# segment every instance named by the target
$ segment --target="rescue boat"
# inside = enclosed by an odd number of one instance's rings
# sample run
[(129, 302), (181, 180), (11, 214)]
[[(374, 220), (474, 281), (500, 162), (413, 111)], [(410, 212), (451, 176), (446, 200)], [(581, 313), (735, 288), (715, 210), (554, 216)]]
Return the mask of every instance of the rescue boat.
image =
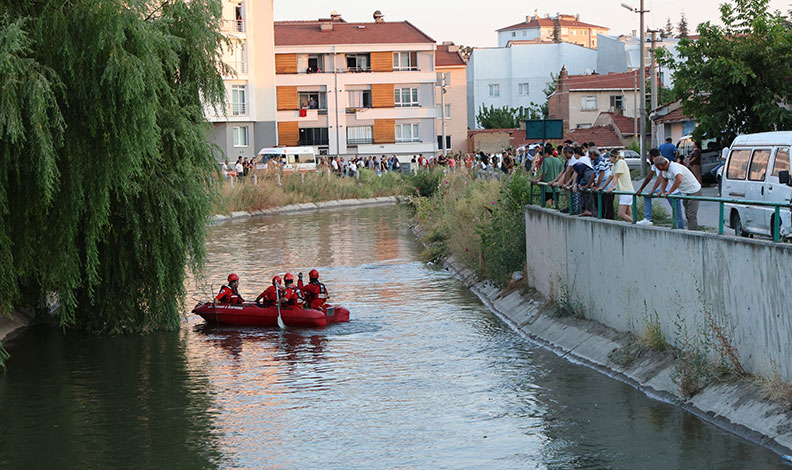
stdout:
[[(221, 325), (260, 326), (277, 327), (278, 311), (277, 307), (248, 302), (240, 304), (220, 304), (214, 305), (211, 301), (197, 305), (191, 312), (200, 316), (209, 324)], [(281, 307), (280, 312), (283, 324), (290, 327), (315, 328), (324, 328), (327, 323), (349, 322), (349, 310), (343, 307), (328, 305), (322, 310), (289, 308)]]

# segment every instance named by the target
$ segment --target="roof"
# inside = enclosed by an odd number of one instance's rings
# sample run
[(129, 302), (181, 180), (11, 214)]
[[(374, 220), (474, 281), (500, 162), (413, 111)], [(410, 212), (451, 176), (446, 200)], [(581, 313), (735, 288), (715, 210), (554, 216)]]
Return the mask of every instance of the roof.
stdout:
[(575, 142), (595, 142), (598, 147), (605, 148), (623, 148), (624, 146), (612, 126), (599, 126), (583, 129), (576, 129), (568, 131), (563, 138), (565, 140), (571, 140)]
[(614, 89), (612, 90), (630, 89), (634, 89), (636, 72), (628, 72), (626, 73), (611, 73), (604, 75), (599, 74), (581, 75), (570, 75), (566, 80), (567, 90), (572, 91)]
[(631, 135), (635, 134), (635, 119), (624, 115), (612, 112), (603, 112), (599, 115), (608, 115), (619, 130), (623, 135)]
[(438, 45), (435, 54), (435, 66), (465, 66), (466, 64), (458, 50), (453, 52), (448, 51), (450, 46), (446, 45)]
[[(533, 16), (530, 21), (529, 21), (516, 24), (496, 30), (498, 32), (512, 30), (528, 29), (544, 27), (553, 28), (556, 20), (553, 18), (542, 18)], [(591, 28), (596, 29), (609, 30), (609, 28), (601, 26), (586, 23), (575, 20), (571, 20), (562, 18), (559, 21), (561, 27), (576, 28)]]
[(682, 108), (679, 108), (666, 114), (661, 116), (655, 116), (653, 119), (657, 124), (679, 122), (690, 121), (696, 120), (694, 118), (684, 115)]
[(340, 21), (332, 21), (332, 29), (324, 31), (320, 29), (321, 21), (276, 21), (274, 25), (275, 39), (275, 46), (306, 45), (372, 44), (396, 44), (435, 43), (435, 41), (410, 23), (406, 21), (402, 22), (386, 22), (348, 23)]

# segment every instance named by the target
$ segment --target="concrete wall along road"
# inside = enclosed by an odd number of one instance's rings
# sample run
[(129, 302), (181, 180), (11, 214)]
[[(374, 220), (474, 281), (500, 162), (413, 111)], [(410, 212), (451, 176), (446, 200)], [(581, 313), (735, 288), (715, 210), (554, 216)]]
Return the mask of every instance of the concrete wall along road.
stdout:
[(529, 205), (526, 209), (527, 278), (531, 286), (550, 299), (558, 300), (566, 285), (573, 301), (580, 302), (586, 317), (618, 330), (642, 334), (650, 315), (656, 314), (666, 341), (678, 347), (682, 341), (679, 325), (684, 326), (694, 341), (700, 341), (704, 334), (711, 334), (710, 317), (725, 328), (745, 371), (768, 377), (776, 373), (792, 384), (792, 298), (791, 285), (792, 245), (767, 241), (744, 239), (658, 227), (638, 227), (619, 222), (573, 217)]

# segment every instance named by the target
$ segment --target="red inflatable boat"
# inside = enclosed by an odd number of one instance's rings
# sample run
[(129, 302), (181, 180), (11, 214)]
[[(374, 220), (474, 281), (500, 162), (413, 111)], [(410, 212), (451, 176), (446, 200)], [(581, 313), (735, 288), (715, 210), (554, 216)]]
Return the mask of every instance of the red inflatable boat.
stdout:
[[(278, 309), (274, 306), (266, 306), (259, 304), (247, 302), (242, 304), (218, 304), (214, 306), (211, 301), (196, 305), (192, 312), (202, 317), (207, 323), (221, 325), (260, 326), (278, 327)], [(324, 328), (327, 323), (349, 322), (349, 310), (339, 306), (327, 305), (324, 311), (309, 309), (296, 309), (281, 307), (281, 317), (285, 327)]]

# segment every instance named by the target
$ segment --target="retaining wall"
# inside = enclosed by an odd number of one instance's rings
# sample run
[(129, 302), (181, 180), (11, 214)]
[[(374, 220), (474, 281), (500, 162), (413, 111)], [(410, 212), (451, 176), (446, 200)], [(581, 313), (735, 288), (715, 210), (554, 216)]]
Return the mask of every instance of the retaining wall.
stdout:
[(709, 317), (725, 328), (744, 368), (749, 372), (767, 376), (777, 373), (792, 384), (792, 290), (792, 245), (657, 227), (640, 227), (620, 222), (576, 217), (533, 206), (526, 206), (526, 277), (530, 285), (546, 297), (557, 300), (567, 289), (571, 300), (580, 304), (586, 317), (620, 331), (641, 334), (650, 316), (656, 316), (666, 340), (677, 347), (681, 345), (683, 328), (697, 341), (702, 341), (701, 331), (711, 331)]

